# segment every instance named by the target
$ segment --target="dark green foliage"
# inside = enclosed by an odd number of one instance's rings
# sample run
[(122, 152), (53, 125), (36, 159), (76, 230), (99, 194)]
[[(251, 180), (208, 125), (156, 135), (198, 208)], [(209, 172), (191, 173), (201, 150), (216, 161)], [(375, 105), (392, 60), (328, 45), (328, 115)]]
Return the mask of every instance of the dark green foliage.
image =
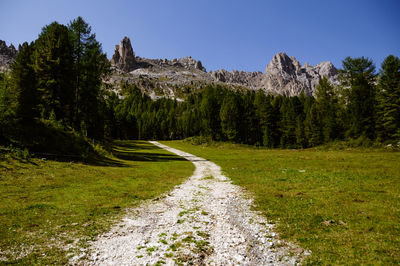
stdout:
[(267, 147), (271, 148), (276, 147), (277, 143), (276, 139), (278, 138), (277, 117), (275, 114), (275, 111), (271, 103), (272, 98), (267, 96), (261, 90), (256, 93), (254, 103), (255, 110), (258, 121), (258, 139), (259, 143)]
[(321, 120), (321, 115), (318, 110), (316, 105), (314, 104), (308, 112), (306, 116), (305, 125), (305, 135), (308, 141), (310, 147), (311, 146), (315, 146), (319, 145), (323, 143), (323, 125), (321, 124), (322, 118)]
[(53, 111), (57, 118), (64, 121), (66, 124), (70, 124), (72, 120), (74, 101), (73, 85), (74, 75), (73, 71), (74, 67), (73, 50), (70, 31), (66, 26), (54, 22), (49, 25), (44, 27), (39, 37), (35, 42), (35, 48), (33, 52), (33, 66), (37, 80), (37, 89), (40, 95), (41, 104), (42, 118), (48, 119)]
[[(1, 75), (0, 86), (0, 124), (2, 129), (0, 133), (1, 142), (6, 145), (10, 143), (19, 146), (28, 147), (33, 150), (43, 150), (46, 145), (48, 150), (58, 146), (59, 152), (65, 152), (60, 143), (68, 143), (69, 147), (87, 146), (76, 140), (77, 146), (64, 139), (63, 134), (75, 136), (76, 132), (92, 138), (102, 139), (106, 134), (111, 135), (109, 126), (105, 126), (106, 121), (113, 121), (114, 108), (109, 109), (109, 105), (106, 101), (109, 93), (103, 90), (102, 78), (109, 73), (109, 63), (94, 35), (90, 33), (90, 26), (81, 18), (79, 17), (68, 26), (54, 22), (44, 27), (37, 40), (32, 44), (23, 43), (17, 57), (11, 68), (11, 78), (4, 74)], [(74, 149), (79, 154), (83, 154), (79, 149)], [(59, 137), (58, 142), (53, 137)]]
[(282, 147), (293, 148), (297, 146), (296, 133), (297, 121), (302, 119), (302, 115), (303, 111), (302, 105), (298, 97), (284, 97), (280, 110), (281, 114), (281, 118), (280, 123), (281, 133), (280, 146)]
[(7, 73), (0, 73), (0, 144), (7, 145), (9, 142), (10, 137), (14, 135), (17, 122), (17, 117), (16, 115), (18, 107), (18, 98), (17, 100), (18, 95), (12, 86), (11, 79)]
[(223, 95), (221, 94), (222, 88), (218, 86), (217, 87), (207, 86), (203, 92), (202, 99), (200, 105), (200, 109), (202, 120), (202, 135), (209, 135), (213, 140), (217, 140), (221, 139), (221, 125), (219, 113), (220, 113), (220, 108), (222, 101)]
[(389, 55), (382, 64), (382, 69), (379, 76), (378, 91), (377, 99), (378, 103), (377, 114), (377, 130), (378, 138), (382, 140), (388, 139), (389, 140), (400, 140), (400, 59), (392, 55)]
[(16, 116), (20, 119), (22, 124), (27, 124), (32, 125), (35, 118), (39, 116), (39, 112), (38, 107), (39, 103), (37, 87), (37, 79), (33, 67), (33, 60), (32, 56), (34, 48), (34, 44), (24, 43), (21, 47), (17, 56), (15, 63), (11, 65), (12, 73), (11, 71), (13, 85), (17, 98), (18, 106), (16, 112)]
[(101, 138), (104, 134), (104, 124), (102, 110), (104, 104), (101, 97), (102, 77), (109, 73), (109, 63), (106, 56), (102, 51), (101, 44), (96, 40), (95, 35), (91, 33), (91, 28), (80, 16), (69, 24), (73, 46), (74, 66), (74, 111), (73, 123), (75, 129), (79, 129), (87, 136)]
[(307, 139), (305, 133), (305, 128), (304, 123), (301, 119), (301, 116), (298, 116), (296, 120), (297, 120), (296, 131), (295, 130), (296, 136), (296, 143), (298, 148), (304, 148), (308, 146)]
[(259, 145), (260, 143), (258, 140), (259, 133), (258, 132), (258, 126), (259, 122), (257, 117), (255, 108), (254, 104), (255, 96), (255, 92), (250, 91), (243, 94), (239, 103), (239, 106), (242, 106), (241, 115), (241, 120), (240, 127), (241, 131), (240, 142), (243, 143), (247, 143), (252, 145), (255, 144)]
[(367, 58), (362, 57), (360, 58), (353, 58), (347, 57), (343, 62), (343, 70), (340, 71), (340, 76), (342, 84), (345, 88), (345, 92), (347, 103), (346, 109), (349, 115), (348, 120), (349, 124), (348, 135), (354, 138), (363, 135), (371, 139), (373, 139), (375, 135), (375, 109), (376, 105), (375, 98), (375, 67), (372, 61)]
[(337, 101), (333, 86), (331, 85), (326, 77), (320, 78), (320, 80), (318, 85), (316, 89), (316, 110), (320, 113), (320, 117), (321, 121), (318, 122), (323, 125), (322, 132), (324, 143), (329, 142), (338, 137), (339, 133), (338, 131), (339, 129), (337, 121), (337, 116), (336, 112), (339, 107)]
[(228, 93), (224, 98), (220, 111), (220, 115), (222, 130), (223, 135), (230, 141), (238, 141), (240, 128), (239, 127), (240, 120), (239, 107), (240, 109), (238, 98), (232, 93)]

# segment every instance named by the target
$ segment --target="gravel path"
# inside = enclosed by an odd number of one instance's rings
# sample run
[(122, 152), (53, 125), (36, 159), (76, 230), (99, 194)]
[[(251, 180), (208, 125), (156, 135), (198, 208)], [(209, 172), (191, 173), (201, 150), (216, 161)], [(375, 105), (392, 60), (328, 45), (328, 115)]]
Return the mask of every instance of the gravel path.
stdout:
[(196, 167), (194, 174), (184, 183), (176, 187), (167, 195), (148, 202), (129, 212), (126, 217), (109, 232), (99, 237), (91, 246), (88, 259), (84, 265), (144, 265), (165, 264), (170, 265), (183, 264), (206, 265), (288, 265), (297, 264), (300, 260), (298, 256), (289, 256), (289, 251), (297, 250), (294, 246), (283, 243), (273, 231), (273, 226), (256, 212), (251, 210), (252, 200), (237, 186), (233, 185), (227, 177), (222, 174), (219, 166), (202, 158), (168, 147), (152, 140), (151, 143), (183, 157), (192, 162)]

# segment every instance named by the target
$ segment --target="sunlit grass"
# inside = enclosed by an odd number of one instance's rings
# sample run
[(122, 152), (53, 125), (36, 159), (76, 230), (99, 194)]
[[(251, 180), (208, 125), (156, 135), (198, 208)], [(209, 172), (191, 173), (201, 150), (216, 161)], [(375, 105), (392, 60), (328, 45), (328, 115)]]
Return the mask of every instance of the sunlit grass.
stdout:
[(315, 264), (400, 264), (400, 153), (377, 150), (320, 151), (316, 150), (277, 150), (259, 149), (249, 146), (219, 143), (208, 146), (196, 145), (181, 141), (162, 142), (170, 146), (210, 160), (220, 165), (225, 172), (235, 183), (244, 187), (254, 195), (256, 208), (272, 221), (276, 222), (281, 237), (297, 243), (305, 249), (311, 250), (312, 254), (305, 262)]
[(96, 235), (107, 230), (113, 222), (122, 215), (125, 208), (134, 206), (144, 200), (153, 198), (171, 189), (191, 175), (194, 166), (189, 162), (164, 150), (142, 141), (120, 141), (115, 143), (113, 158), (107, 158), (87, 164), (36, 159), (22, 162), (12, 159), (0, 158), (0, 263), (4, 262), (22, 264), (67, 264), (68, 257), (78, 253), (73, 247), (85, 247), (90, 239), (94, 239)]

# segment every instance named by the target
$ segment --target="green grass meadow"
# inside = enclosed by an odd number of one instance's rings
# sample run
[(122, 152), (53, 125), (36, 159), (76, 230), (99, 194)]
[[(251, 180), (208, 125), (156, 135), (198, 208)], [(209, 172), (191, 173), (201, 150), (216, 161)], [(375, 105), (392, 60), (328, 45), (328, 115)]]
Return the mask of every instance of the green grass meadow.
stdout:
[(189, 142), (181, 141), (165, 141), (164, 144), (210, 160), (220, 165), (225, 173), (238, 185), (242, 186), (254, 196), (256, 208), (261, 211), (268, 219), (276, 223), (276, 228), (282, 238), (292, 241), (304, 249), (311, 251), (311, 256), (306, 258), (305, 264), (340, 265), (400, 265), (400, 153), (381, 150), (362, 150), (358, 149), (329, 151), (312, 149), (304, 150), (270, 150), (235, 144), (217, 143), (206, 145), (193, 145)]
[(109, 229), (111, 224), (123, 215), (125, 208), (133, 207), (144, 200), (154, 198), (169, 190), (186, 179), (192, 174), (194, 167), (191, 163), (177, 156), (143, 141), (115, 141), (113, 148), (113, 156), (94, 161), (89, 164), (44, 160), (40, 158), (24, 161), (12, 159), (4, 155), (0, 155), (0, 264), (55, 264), (59, 265), (68, 263), (68, 258), (78, 253), (76, 249), (87, 246), (89, 240), (94, 239), (96, 235)]

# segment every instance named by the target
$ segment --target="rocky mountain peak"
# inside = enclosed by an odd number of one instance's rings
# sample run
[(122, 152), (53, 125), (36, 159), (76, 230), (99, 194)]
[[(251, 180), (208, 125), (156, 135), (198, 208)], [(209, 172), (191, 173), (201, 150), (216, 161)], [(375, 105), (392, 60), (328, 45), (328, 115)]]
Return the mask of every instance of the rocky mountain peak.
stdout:
[(130, 39), (127, 37), (125, 37), (121, 40), (120, 45), (115, 45), (114, 54), (111, 60), (111, 64), (123, 71), (128, 72), (132, 71), (135, 67), (135, 55), (133, 50), (132, 47)]
[(322, 62), (316, 65), (315, 65), (314, 69), (321, 75), (319, 76), (331, 77), (336, 76), (338, 73), (338, 71), (334, 65), (329, 61), (325, 62)]
[(280, 74), (285, 73), (291, 75), (297, 71), (301, 66), (299, 62), (293, 57), (289, 57), (286, 53), (282, 52), (280, 52), (275, 55), (267, 66), (265, 72), (268, 73), (273, 73)]
[(178, 59), (178, 62), (184, 67), (188, 69), (190, 69), (192, 68), (206, 72), (206, 70), (202, 65), (201, 61), (200, 60), (198, 61), (194, 59), (190, 56), (187, 57)]
[(9, 69), (10, 64), (14, 61), (18, 53), (14, 46), (15, 45), (10, 44), (10, 46), (7, 46), (5, 41), (0, 40), (0, 71), (4, 71)]
[(261, 85), (262, 89), (266, 91), (291, 96), (298, 95), (303, 91), (305, 94), (310, 95), (314, 93), (320, 79), (324, 76), (328, 78), (332, 84), (337, 83), (337, 76), (338, 72), (331, 62), (323, 62), (313, 66), (307, 63), (302, 66), (296, 58), (288, 56), (282, 52), (275, 55), (267, 66)]

